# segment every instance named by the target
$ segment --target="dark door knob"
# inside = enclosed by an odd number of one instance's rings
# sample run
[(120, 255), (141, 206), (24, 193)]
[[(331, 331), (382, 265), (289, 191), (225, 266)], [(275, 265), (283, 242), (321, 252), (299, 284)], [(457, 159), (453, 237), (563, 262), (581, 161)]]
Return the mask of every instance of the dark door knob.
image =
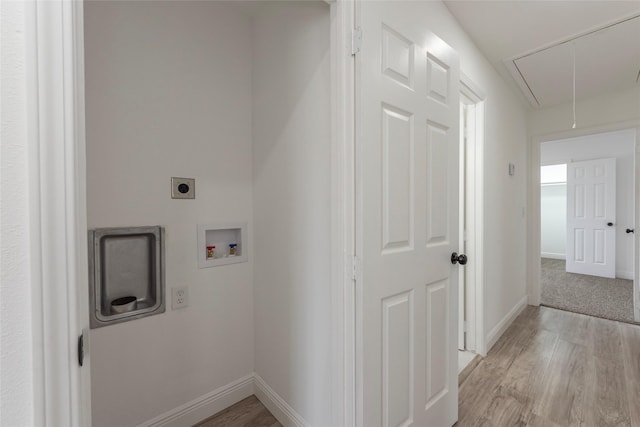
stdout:
[(627, 228), (626, 231), (627, 234), (632, 233), (634, 233), (634, 229)]
[(466, 255), (462, 254), (459, 255), (455, 252), (453, 252), (451, 256), (451, 263), (454, 264), (458, 263), (461, 265), (466, 265), (468, 260)]
[(613, 222), (608, 222), (607, 225), (608, 226), (610, 227), (614, 225)]

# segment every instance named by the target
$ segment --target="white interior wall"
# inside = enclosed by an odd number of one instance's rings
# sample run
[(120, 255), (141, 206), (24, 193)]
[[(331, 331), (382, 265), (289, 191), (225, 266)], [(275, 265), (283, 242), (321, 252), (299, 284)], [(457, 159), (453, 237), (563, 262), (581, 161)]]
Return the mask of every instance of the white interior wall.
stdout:
[[(249, 262), (207, 269), (197, 268), (197, 246), (196, 225), (221, 221), (248, 221), (252, 230), (251, 149), (251, 19), (218, 2), (86, 2), (85, 6), (88, 227), (163, 225), (166, 230), (166, 270), (167, 308), (165, 313), (91, 331), (93, 426), (135, 426), (251, 373), (254, 365), (252, 274), (253, 252), (249, 238)], [(171, 200), (170, 195), (170, 176), (196, 178), (196, 200)], [(171, 287), (188, 286), (189, 308), (171, 310)]]
[[(640, 121), (640, 86), (633, 89), (610, 93), (580, 101), (576, 103), (577, 130), (595, 128), (619, 123)], [(568, 103), (552, 107), (532, 110), (528, 116), (528, 130), (531, 137), (547, 135), (570, 131), (573, 120), (572, 104)]]
[(562, 259), (566, 259), (566, 202), (567, 188), (566, 183), (557, 183), (553, 184), (543, 184), (541, 187), (541, 257), (545, 258)]
[(29, 198), (30, 190), (29, 170), (26, 107), (27, 70), (25, 66), (27, 49), (26, 28), (27, 3), (23, 2), (0, 2), (0, 39), (1, 63), (0, 84), (1, 92), (0, 115), (1, 119), (0, 136), (0, 300), (0, 426), (29, 426), (35, 424), (35, 404), (33, 382), (33, 351), (40, 352), (33, 344), (30, 263), (29, 227), (31, 218)]
[[(574, 161), (583, 161), (601, 158), (616, 158), (616, 276), (620, 278), (633, 279), (633, 271), (634, 235), (625, 233), (626, 228), (634, 228), (634, 173), (635, 129), (628, 129), (619, 131), (603, 133), (548, 142), (541, 145), (541, 164), (568, 163)], [(541, 191), (541, 235), (542, 253), (546, 252), (545, 245), (561, 238), (566, 239), (566, 185), (564, 198), (565, 208), (563, 212), (550, 212), (544, 208), (549, 207), (549, 203), (554, 203), (548, 197), (548, 187), (542, 186)], [(550, 239), (545, 238), (548, 226), (558, 222), (565, 222), (565, 231), (560, 236), (556, 235)], [(559, 195), (555, 194), (555, 201), (560, 204)]]
[(330, 221), (331, 196), (330, 189), (331, 159), (329, 6), (323, 2), (283, 2), (270, 5), (254, 18), (253, 39), (254, 56), (253, 161), (255, 252), (254, 276), (256, 373), (268, 384), (312, 426), (331, 426), (331, 306)]
[[(431, 12), (424, 17), (427, 27), (455, 49), (460, 55), (461, 69), (487, 96), (485, 114), (484, 181), (484, 255), (485, 267), (484, 288), (485, 335), (490, 343), (503, 331), (504, 327), (522, 305), (526, 297), (525, 273), (526, 225), (524, 212), (526, 208), (526, 138), (527, 134), (526, 123), (527, 108), (477, 48), (473, 41), (461, 28), (455, 19), (441, 2), (428, 2)], [(516, 167), (515, 177), (508, 176), (508, 165), (511, 161)]]
[(541, 167), (540, 180), (541, 185), (540, 190), (540, 196), (541, 234), (540, 238), (541, 254), (541, 258), (566, 259), (566, 224), (567, 166), (564, 162), (559, 164), (545, 165)]

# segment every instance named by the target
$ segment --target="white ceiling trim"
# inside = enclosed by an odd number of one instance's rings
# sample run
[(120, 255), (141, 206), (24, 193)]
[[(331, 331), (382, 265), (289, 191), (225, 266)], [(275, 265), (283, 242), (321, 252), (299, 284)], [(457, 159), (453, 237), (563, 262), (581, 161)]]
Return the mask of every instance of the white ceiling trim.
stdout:
[(575, 41), (582, 38), (595, 34), (599, 32), (634, 19), (640, 18), (640, 13), (634, 13), (634, 14), (614, 20), (610, 22), (592, 28), (577, 34), (550, 43), (542, 47), (537, 48), (512, 58), (514, 60), (521, 59), (557, 46)]
[(533, 107), (538, 108), (540, 107), (540, 104), (520, 70), (517, 66), (515, 62), (516, 58), (512, 58), (504, 61), (505, 66), (513, 78), (515, 82), (529, 102)]

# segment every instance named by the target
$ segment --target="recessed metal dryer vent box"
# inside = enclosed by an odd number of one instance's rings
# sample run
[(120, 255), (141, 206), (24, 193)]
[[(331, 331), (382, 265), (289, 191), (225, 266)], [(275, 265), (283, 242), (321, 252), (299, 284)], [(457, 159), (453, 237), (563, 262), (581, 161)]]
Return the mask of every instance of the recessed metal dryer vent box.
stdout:
[(89, 230), (89, 250), (90, 318), (91, 329), (165, 312), (164, 249), (164, 228), (157, 226), (151, 227), (109, 228)]

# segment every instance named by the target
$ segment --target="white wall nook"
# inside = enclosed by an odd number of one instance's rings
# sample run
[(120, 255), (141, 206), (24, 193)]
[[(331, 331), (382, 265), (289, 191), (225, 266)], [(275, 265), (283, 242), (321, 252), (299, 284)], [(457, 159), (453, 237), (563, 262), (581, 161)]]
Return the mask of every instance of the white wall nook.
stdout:
[(172, 308), (162, 315), (91, 331), (91, 375), (92, 427), (128, 426), (191, 425), (254, 393), (253, 372), (269, 386), (262, 387), (294, 409), (304, 421), (293, 425), (332, 426), (331, 352), (334, 335), (331, 318), (332, 285), (332, 163), (336, 158), (332, 150), (331, 93), (331, 7), (323, 1), (251, 2), (84, 2), (86, 70), (88, 228), (154, 223), (166, 229), (166, 281)]
[(213, 267), (244, 262), (248, 261), (248, 251), (246, 242), (247, 230), (247, 223), (225, 223), (223, 224), (218, 224), (198, 225), (198, 268), (205, 268)]

